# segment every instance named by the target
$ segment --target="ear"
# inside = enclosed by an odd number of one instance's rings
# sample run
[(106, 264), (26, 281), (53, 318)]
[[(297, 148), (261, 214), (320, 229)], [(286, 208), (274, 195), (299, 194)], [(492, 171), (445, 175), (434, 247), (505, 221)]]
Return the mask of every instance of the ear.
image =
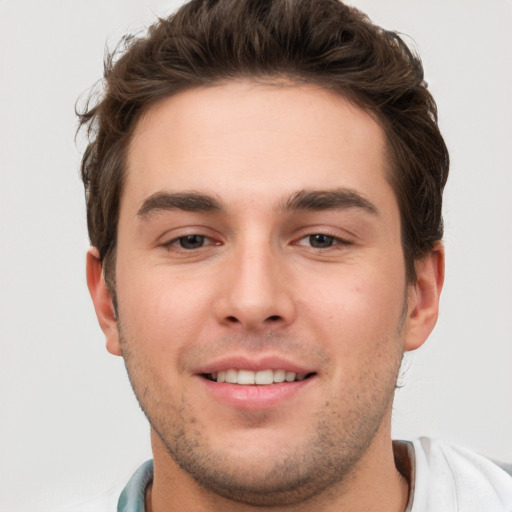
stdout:
[(408, 307), (407, 334), (404, 347), (406, 351), (414, 350), (420, 347), (426, 340), (434, 328), (438, 317), (440, 296), (444, 280), (444, 271), (445, 257), (444, 248), (441, 242), (437, 242), (431, 252), (415, 264), (417, 278), (415, 283), (410, 285), (408, 291)]
[(99, 324), (105, 335), (107, 351), (115, 355), (122, 355), (116, 315), (111, 294), (108, 290), (104, 277), (98, 250), (95, 248), (90, 248), (87, 254), (86, 271), (88, 288), (92, 299)]

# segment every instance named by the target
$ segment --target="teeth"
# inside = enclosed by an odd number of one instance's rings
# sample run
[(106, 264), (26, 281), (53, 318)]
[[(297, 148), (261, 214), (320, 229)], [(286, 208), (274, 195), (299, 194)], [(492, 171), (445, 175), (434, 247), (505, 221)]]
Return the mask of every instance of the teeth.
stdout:
[(285, 380), (288, 382), (293, 382), (295, 380), (296, 374), (293, 372), (286, 372), (285, 375)]
[[(277, 383), (284, 382), (286, 377), (286, 373), (285, 370), (275, 370), (273, 373), (273, 381)], [(290, 372), (288, 373), (292, 373), (294, 372)]]
[[(274, 381), (274, 372), (271, 370), (266, 370), (262, 371), (259, 371), (255, 373), (255, 375), (254, 380), (255, 384), (264, 385), (268, 385), (273, 383)], [(242, 372), (241, 370), (240, 373)]]
[(307, 374), (303, 373), (298, 373), (286, 371), (282, 369), (274, 370), (269, 369), (259, 371), (228, 369), (228, 370), (210, 374), (210, 379), (219, 382), (223, 382), (242, 385), (270, 385), (274, 383), (301, 381), (305, 379)]
[(226, 382), (236, 384), (238, 381), (238, 374), (237, 370), (231, 369), (226, 371)]
[(244, 385), (253, 385), (255, 382), (255, 372), (247, 370), (239, 370), (238, 372), (235, 370), (229, 370), (238, 374), (238, 379), (233, 383), (236, 383)]

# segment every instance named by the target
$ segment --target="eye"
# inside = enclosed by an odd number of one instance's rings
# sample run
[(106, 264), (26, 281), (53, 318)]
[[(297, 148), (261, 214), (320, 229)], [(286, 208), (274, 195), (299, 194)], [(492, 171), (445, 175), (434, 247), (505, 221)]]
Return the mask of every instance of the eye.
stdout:
[(176, 238), (162, 245), (169, 251), (177, 252), (182, 251), (192, 251), (200, 249), (208, 245), (214, 244), (213, 240), (206, 236), (197, 234), (191, 234)]
[(336, 239), (332, 236), (324, 234), (316, 234), (306, 237), (311, 247), (316, 248), (329, 248), (335, 243)]
[(173, 242), (177, 242), (181, 248), (189, 250), (197, 249), (205, 245), (206, 237), (201, 235), (193, 234), (178, 238)]
[(336, 237), (322, 233), (318, 233), (309, 235), (302, 238), (296, 243), (299, 245), (309, 247), (317, 249), (324, 249), (331, 248), (332, 246), (341, 244), (343, 241)]

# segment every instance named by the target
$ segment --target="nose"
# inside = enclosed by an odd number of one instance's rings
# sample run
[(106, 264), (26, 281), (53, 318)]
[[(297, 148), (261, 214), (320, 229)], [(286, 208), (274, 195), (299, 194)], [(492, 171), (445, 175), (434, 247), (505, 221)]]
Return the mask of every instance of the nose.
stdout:
[(239, 251), (227, 262), (220, 286), (220, 292), (214, 306), (216, 318), (219, 322), (230, 327), (241, 328), (248, 331), (262, 331), (270, 329), (279, 329), (293, 322), (295, 315), (295, 307), (285, 262), (282, 256), (273, 252), (265, 243), (258, 247), (251, 246)]

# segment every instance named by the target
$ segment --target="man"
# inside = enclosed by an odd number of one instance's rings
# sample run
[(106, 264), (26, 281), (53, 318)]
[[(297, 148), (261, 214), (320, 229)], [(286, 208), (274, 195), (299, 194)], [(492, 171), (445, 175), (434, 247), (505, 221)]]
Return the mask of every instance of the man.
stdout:
[(421, 346), (435, 326), (444, 272), (441, 199), (448, 172), (448, 154), (436, 122), (436, 106), (424, 82), (421, 64), (396, 34), (375, 27), (361, 13), (334, 0), (289, 1), (222, 0), (192, 2), (151, 28), (147, 37), (128, 41), (125, 53), (107, 65), (105, 96), (80, 116), (91, 137), (82, 164), (91, 248), (87, 258), (87, 281), (109, 352), (123, 357), (137, 398), (150, 423), (154, 460), (141, 467), (120, 496), (118, 511), (283, 510), (353, 511), (512, 510), (512, 481), (505, 471), (482, 457), (426, 439), (409, 443), (391, 442), (391, 413), (394, 389), (403, 353)]

